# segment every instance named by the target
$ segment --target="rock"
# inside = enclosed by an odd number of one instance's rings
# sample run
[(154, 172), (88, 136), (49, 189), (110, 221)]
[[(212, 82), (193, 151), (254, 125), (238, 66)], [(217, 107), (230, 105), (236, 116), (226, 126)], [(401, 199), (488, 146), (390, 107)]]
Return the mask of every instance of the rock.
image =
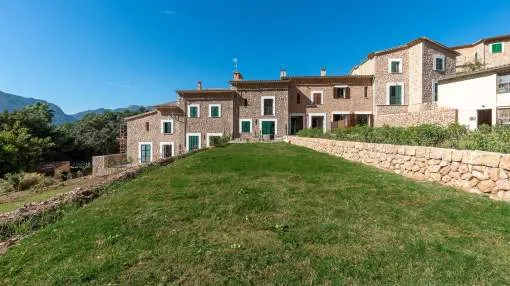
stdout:
[(501, 179), (508, 179), (508, 175), (506, 171), (501, 169), (500, 168), (499, 177)]
[(477, 188), (481, 191), (485, 193), (490, 193), (493, 189), (495, 187), (495, 183), (491, 180), (485, 180), (478, 183)]
[(415, 150), (415, 156), (418, 158), (424, 158), (428, 156), (427, 149), (428, 148), (422, 147), (417, 147)]
[(451, 171), (457, 171), (460, 165), (458, 162), (453, 162), (449, 165), (451, 166)]
[(499, 179), (499, 168), (491, 168), (489, 171), (489, 176), (491, 180), (496, 181)]
[(450, 181), (452, 179), (450, 177), (446, 175), (447, 176), (443, 176), (441, 180), (442, 182), (446, 183)]
[(510, 170), (510, 155), (503, 155), (501, 158), (499, 167), (504, 169), (506, 170)]
[(452, 162), (452, 151), (447, 149), (444, 149), (442, 153), (442, 160), (448, 162)]
[(413, 165), (411, 170), (414, 172), (417, 172), (421, 169), (420, 166), (416, 165)]
[(428, 161), (427, 164), (430, 165), (439, 165), (439, 164), (441, 161), (437, 159), (432, 159)]
[(443, 155), (443, 150), (439, 148), (429, 148), (429, 157), (432, 159), (442, 159)]
[(510, 181), (503, 179), (504, 180), (500, 180), (496, 181), (496, 189), (499, 190), (510, 190)]
[(472, 171), (472, 174), (473, 176), (481, 181), (483, 181), (489, 179), (489, 178), (486, 174), (482, 173), (479, 171)]
[(440, 181), (441, 179), (441, 175), (438, 173), (430, 173), (430, 175), (429, 176), (432, 181)]
[(452, 161), (457, 162), (461, 162), (463, 157), (463, 155), (465, 151), (459, 150), (453, 150), (452, 153)]
[(458, 167), (459, 172), (464, 173), (470, 172), (469, 171), (469, 166), (466, 164), (460, 164), (459, 169)]
[(469, 182), (471, 186), (471, 187), (475, 187), (479, 182), (479, 180), (475, 178), (472, 178)]
[(440, 169), (440, 174), (444, 176), (445, 175), (449, 173), (451, 169), (451, 167), (450, 166), (446, 166)]
[(406, 148), (406, 152), (405, 154), (409, 156), (415, 156), (416, 152), (416, 147), (408, 147)]
[(440, 172), (439, 171), (441, 168), (441, 166), (437, 165), (433, 165), (428, 167), (429, 172), (434, 173)]
[(470, 173), (464, 173), (466, 174), (462, 174), (461, 177), (462, 180), (468, 181), (472, 178), (472, 174)]
[(475, 188), (470, 189), (468, 191), (469, 193), (478, 194), (483, 194), (481, 191)]
[(489, 152), (475, 151), (470, 151), (465, 153), (468, 154), (462, 158), (464, 163), (468, 163), (474, 165), (482, 165), (492, 167), (498, 167), (500, 163), (501, 155), (496, 153)]

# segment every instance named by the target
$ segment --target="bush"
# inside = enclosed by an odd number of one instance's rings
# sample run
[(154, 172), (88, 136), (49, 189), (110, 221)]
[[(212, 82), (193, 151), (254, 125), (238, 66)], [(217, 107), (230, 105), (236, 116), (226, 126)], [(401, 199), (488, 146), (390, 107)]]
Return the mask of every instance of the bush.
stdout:
[(0, 193), (29, 190), (30, 189), (41, 189), (54, 184), (53, 179), (37, 173), (24, 173), (20, 173), (6, 174), (4, 179), (0, 179)]
[(413, 127), (394, 127), (386, 126), (375, 128), (364, 126), (356, 126), (349, 128), (336, 129), (333, 133), (324, 134), (322, 129), (305, 129), (298, 132), (298, 136), (305, 137), (319, 138), (320, 137), (346, 141), (352, 141), (378, 143), (399, 145), (430, 146), (448, 148), (491, 151), (493, 152), (510, 153), (510, 126), (502, 125), (492, 126), (482, 125), (478, 130), (470, 131), (464, 126), (457, 124), (452, 124), (447, 127), (429, 124), (424, 124)]
[(324, 137), (325, 135), (323, 131), (323, 129), (315, 128), (311, 128), (313, 129), (303, 129), (299, 131), (298, 131), (297, 135), (301, 137), (308, 137), (317, 138)]
[(222, 136), (214, 136), (210, 138), (210, 145), (216, 147), (222, 147), (227, 146), (231, 139), (231, 136), (229, 135), (224, 135)]

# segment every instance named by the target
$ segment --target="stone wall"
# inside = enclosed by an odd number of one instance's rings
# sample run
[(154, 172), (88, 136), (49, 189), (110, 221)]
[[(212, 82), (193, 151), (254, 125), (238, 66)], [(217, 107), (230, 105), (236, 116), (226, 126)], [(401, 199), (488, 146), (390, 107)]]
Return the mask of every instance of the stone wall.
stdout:
[(128, 162), (127, 154), (110, 154), (112, 155), (96, 156), (92, 157), (92, 176), (101, 176), (110, 175), (121, 171), (134, 165)]
[(384, 114), (375, 116), (375, 127), (380, 127), (384, 125), (394, 126), (399, 127), (405, 127), (414, 126), (422, 124), (437, 124), (443, 126), (447, 126), (453, 123), (457, 122), (457, 110), (453, 109), (439, 108), (429, 108), (416, 112), (412, 112), (389, 114)]
[(504, 154), (478, 151), (446, 149), (430, 147), (412, 146), (403, 146), (384, 144), (339, 141), (319, 138), (307, 138), (291, 136), (287, 138), (289, 143), (300, 146), (342, 157), (349, 160), (359, 162), (386, 170), (415, 179), (436, 182), (473, 193), (489, 195), (492, 199), (510, 201), (510, 154)]

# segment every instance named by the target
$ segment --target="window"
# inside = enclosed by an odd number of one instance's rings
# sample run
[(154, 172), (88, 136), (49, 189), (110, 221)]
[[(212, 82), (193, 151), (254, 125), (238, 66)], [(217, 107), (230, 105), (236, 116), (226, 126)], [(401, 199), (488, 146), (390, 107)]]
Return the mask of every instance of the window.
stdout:
[(219, 104), (210, 104), (209, 107), (209, 117), (216, 118), (222, 117), (221, 116), (221, 105)]
[(344, 99), (349, 98), (349, 88), (346, 86), (336, 86), (334, 90), (334, 98), (342, 98)]
[(510, 93), (510, 75), (506, 75), (502, 76), (498, 76), (498, 88), (497, 93)]
[(200, 117), (200, 112), (199, 105), (197, 104), (191, 104), (189, 105), (188, 106), (188, 117), (192, 118), (196, 118)]
[(275, 115), (275, 106), (274, 101), (275, 103), (275, 97), (273, 96), (262, 96), (261, 99), (261, 114), (264, 115)]
[(502, 53), (504, 51), (504, 47), (502, 42), (498, 42), (500, 43), (494, 43), (490, 45), (491, 49), (491, 53), (495, 54), (498, 53)]
[(174, 150), (173, 143), (169, 142), (162, 142), (160, 147), (160, 157), (163, 159), (172, 157), (174, 154)]
[(434, 70), (439, 71), (444, 71), (445, 69), (445, 56), (441, 55), (434, 55)]
[(433, 102), (437, 102), (438, 100), (438, 84), (437, 80), (434, 80), (432, 84), (432, 96), (433, 96), (432, 98)]
[(335, 122), (340, 121), (347, 120), (348, 116), (348, 114), (333, 114), (333, 121)]
[(141, 163), (148, 163), (152, 161), (152, 143), (148, 142), (143, 142), (139, 143), (139, 156), (140, 154), (139, 161)]
[(368, 88), (366, 85), (364, 88), (364, 98), (368, 98)]
[(248, 105), (248, 101), (245, 97), (243, 100), (244, 102), (244, 107), (247, 107)]
[(300, 104), (301, 100), (301, 98), (300, 93), (297, 93), (297, 104)]
[(391, 105), (402, 105), (404, 101), (403, 90), (403, 84), (399, 83), (397, 84), (389, 84), (388, 87), (388, 104)]
[(201, 134), (199, 133), (187, 133), (186, 140), (186, 145), (188, 149), (190, 152), (195, 150), (200, 149), (201, 145)]
[(402, 59), (389, 59), (388, 62), (388, 67), (389, 73), (402, 73)]
[(312, 100), (313, 104), (319, 105), (323, 104), (323, 91), (312, 91)]
[(240, 125), (241, 133), (251, 133), (252, 131), (252, 120), (250, 119), (240, 119)]
[(149, 121), (148, 123), (147, 121), (145, 125), (146, 131), (149, 131), (150, 127)]
[(173, 120), (162, 120), (161, 123), (161, 132), (164, 134), (172, 134), (173, 132)]

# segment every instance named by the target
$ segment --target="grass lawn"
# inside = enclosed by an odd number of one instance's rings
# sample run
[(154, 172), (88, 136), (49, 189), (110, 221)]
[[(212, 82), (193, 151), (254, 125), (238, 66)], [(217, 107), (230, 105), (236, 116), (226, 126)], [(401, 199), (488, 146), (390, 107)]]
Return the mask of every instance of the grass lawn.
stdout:
[(59, 194), (65, 193), (73, 190), (74, 188), (87, 185), (89, 184), (89, 179), (85, 177), (81, 178), (75, 179), (65, 182), (62, 186), (49, 187), (47, 190), (41, 192), (29, 191), (16, 192), (0, 195), (0, 213), (8, 212), (14, 210), (23, 206), (26, 204), (34, 202), (40, 202), (51, 198)]
[(196, 154), (169, 166), (150, 169), (134, 180), (114, 185), (110, 193), (82, 208), (70, 211), (64, 218), (29, 237), (0, 257), (0, 284), (75, 284), (80, 283), (113, 284), (287, 284), (356, 284), (379, 283), (428, 284), (510, 284), (510, 205), (433, 184), (417, 182), (372, 168), (302, 148), (281, 143), (233, 145)]

